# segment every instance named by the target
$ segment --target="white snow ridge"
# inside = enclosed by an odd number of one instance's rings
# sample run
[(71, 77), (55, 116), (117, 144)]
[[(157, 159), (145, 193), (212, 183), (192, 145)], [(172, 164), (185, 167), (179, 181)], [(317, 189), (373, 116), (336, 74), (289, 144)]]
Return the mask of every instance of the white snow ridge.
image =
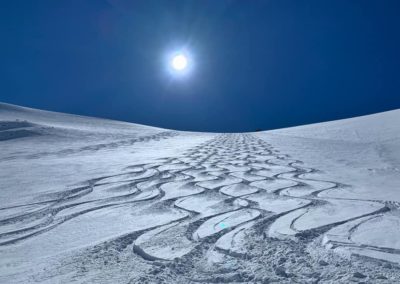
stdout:
[(224, 134), (181, 132), (121, 122), (42, 111), (0, 103), (0, 283), (358, 283), (400, 283), (400, 109), (368, 116), (279, 130), (253, 133)]

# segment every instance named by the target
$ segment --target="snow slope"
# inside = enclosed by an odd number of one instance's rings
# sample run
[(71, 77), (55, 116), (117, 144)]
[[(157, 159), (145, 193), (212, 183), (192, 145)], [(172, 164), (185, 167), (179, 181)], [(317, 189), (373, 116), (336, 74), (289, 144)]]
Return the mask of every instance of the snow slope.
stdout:
[(400, 283), (400, 169), (400, 110), (350, 119), (257, 133), (220, 134), (181, 132), (122, 122), (43, 111), (0, 103), (0, 283), (265, 283), (333, 283), (365, 282), (378, 283)]

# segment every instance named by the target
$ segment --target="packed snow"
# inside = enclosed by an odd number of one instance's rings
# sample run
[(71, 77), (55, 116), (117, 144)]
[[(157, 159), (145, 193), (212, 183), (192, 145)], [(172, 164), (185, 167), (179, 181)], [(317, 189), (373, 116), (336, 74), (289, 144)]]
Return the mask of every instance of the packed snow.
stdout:
[(0, 103), (0, 283), (349, 283), (354, 282), (377, 283), (400, 283), (400, 109), (368, 116), (263, 132), (227, 134), (183, 132), (109, 120), (43, 111)]

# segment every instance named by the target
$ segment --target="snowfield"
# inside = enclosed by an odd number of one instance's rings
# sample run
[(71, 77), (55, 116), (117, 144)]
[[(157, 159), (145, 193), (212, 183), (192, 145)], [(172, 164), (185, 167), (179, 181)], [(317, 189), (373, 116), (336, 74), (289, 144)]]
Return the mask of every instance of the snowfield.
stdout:
[(0, 283), (353, 283), (400, 283), (400, 109), (367, 116), (265, 132), (226, 134), (182, 132), (122, 122), (43, 111), (0, 103)]

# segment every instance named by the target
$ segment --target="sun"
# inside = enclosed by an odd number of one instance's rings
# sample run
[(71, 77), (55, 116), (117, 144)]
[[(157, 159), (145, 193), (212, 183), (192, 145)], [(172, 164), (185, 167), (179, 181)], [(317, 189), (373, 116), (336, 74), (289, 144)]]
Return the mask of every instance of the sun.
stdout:
[(186, 47), (177, 48), (173, 49), (169, 52), (165, 53), (163, 61), (165, 65), (167, 73), (171, 80), (179, 80), (186, 79), (192, 75), (195, 68), (195, 59), (192, 52)]
[(172, 59), (170, 64), (173, 69), (177, 71), (182, 71), (186, 69), (188, 65), (188, 58), (183, 54), (176, 54)]

